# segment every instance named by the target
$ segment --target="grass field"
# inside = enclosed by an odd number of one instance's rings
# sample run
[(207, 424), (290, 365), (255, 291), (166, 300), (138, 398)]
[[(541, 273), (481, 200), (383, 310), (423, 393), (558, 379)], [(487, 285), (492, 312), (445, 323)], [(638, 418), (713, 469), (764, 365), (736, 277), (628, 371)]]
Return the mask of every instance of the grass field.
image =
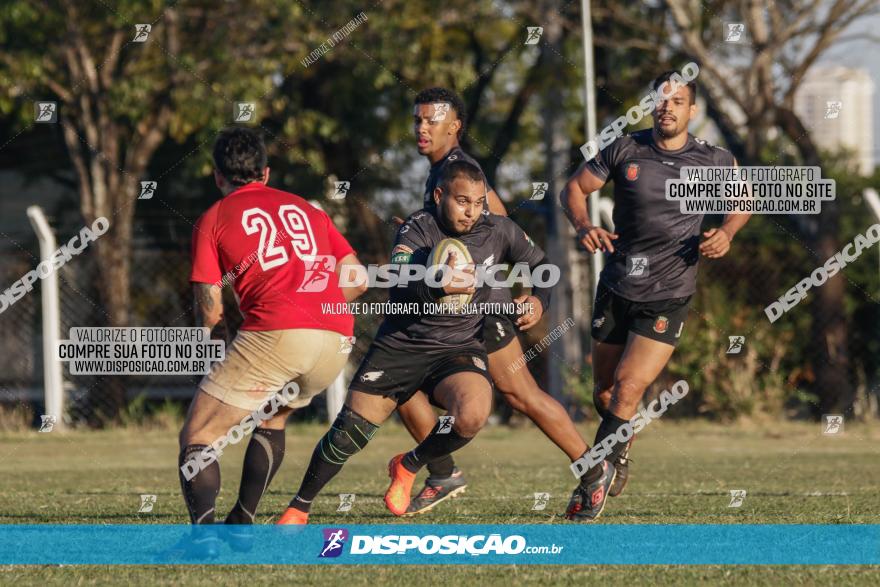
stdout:
[[(634, 447), (631, 483), (623, 495), (609, 501), (601, 524), (718, 523), (880, 524), (880, 428), (847, 424), (844, 436), (822, 436), (819, 424), (726, 425), (701, 422), (685, 423), (657, 422), (644, 431)], [(36, 523), (187, 523), (176, 474), (176, 430), (128, 430), (44, 434), (20, 433), (0, 435), (0, 520), (7, 524)], [(410, 444), (402, 427), (388, 424), (365, 450), (351, 461), (314, 505), (312, 521), (319, 524), (362, 523), (505, 523), (514, 524), (567, 523), (559, 517), (575, 484), (565, 458), (534, 428), (489, 427), (456, 457), (471, 484), (466, 495), (412, 521), (392, 519), (380, 500), (386, 486), (384, 467), (389, 457)], [(0, 569), (0, 583), (47, 584), (154, 584), (219, 585), (245, 583), (322, 584), (403, 584), (421, 580), (493, 584), (588, 584), (618, 579), (631, 583), (805, 584), (879, 584), (879, 567), (555, 567), (395, 567), (343, 568), (265, 567), (254, 577), (255, 567), (148, 567), (128, 566), (109, 569), (93, 567), (8, 567)], [(288, 429), (286, 459), (262, 505), (259, 523), (272, 523), (294, 492), (323, 425), (294, 425)], [(223, 458), (223, 489), (217, 506), (221, 517), (234, 504), (245, 443), (226, 451)], [(338, 493), (356, 493), (353, 511), (337, 513)], [(153, 512), (139, 515), (140, 494), (158, 495)], [(535, 491), (552, 494), (546, 511), (532, 511)], [(730, 489), (745, 489), (748, 494), (740, 508), (730, 508)]]

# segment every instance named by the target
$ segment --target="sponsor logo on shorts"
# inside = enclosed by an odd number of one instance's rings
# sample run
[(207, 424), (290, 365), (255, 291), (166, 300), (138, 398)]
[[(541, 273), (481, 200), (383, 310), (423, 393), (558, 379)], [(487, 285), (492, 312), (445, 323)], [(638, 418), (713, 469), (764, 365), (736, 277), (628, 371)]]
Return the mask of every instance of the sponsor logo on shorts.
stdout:
[(475, 366), (480, 369), (485, 371), (486, 370), (486, 366), (484, 361), (479, 357), (472, 357), (472, 360)]
[(603, 315), (602, 317), (595, 319), (592, 323), (592, 327), (596, 329), (601, 328), (604, 324), (606, 320), (606, 319)]
[(683, 330), (684, 323), (683, 321), (679, 323), (679, 327), (675, 335), (675, 338), (680, 338), (681, 335)]
[(653, 330), (657, 333), (662, 334), (666, 332), (668, 328), (669, 322), (668, 318), (664, 316), (658, 316), (653, 326)]
[(384, 371), (372, 371), (366, 372), (360, 378), (362, 382), (368, 382), (377, 381), (384, 373)]
[(499, 338), (502, 339), (506, 336), (506, 332), (504, 328), (502, 323), (498, 321), (495, 322), (495, 323)]
[(349, 536), (348, 530), (336, 528), (322, 529), (324, 540), (323, 547), (318, 556), (320, 558), (335, 558), (342, 554), (344, 545)]

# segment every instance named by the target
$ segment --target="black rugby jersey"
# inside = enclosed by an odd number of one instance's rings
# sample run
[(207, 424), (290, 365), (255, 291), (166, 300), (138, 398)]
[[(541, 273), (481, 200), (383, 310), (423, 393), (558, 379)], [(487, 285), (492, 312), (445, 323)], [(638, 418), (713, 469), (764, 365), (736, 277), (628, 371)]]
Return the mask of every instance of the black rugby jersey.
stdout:
[(599, 280), (621, 297), (634, 301), (653, 301), (690, 296), (696, 291), (697, 266), (699, 255), (700, 231), (703, 215), (681, 213), (679, 202), (665, 200), (665, 183), (667, 179), (679, 179), (681, 166), (734, 166), (734, 158), (727, 150), (709, 144), (689, 134), (687, 143), (680, 149), (673, 151), (661, 149), (654, 142), (651, 131), (647, 129), (622, 137), (600, 151), (585, 167), (599, 179), (614, 181), (614, 231), (620, 237), (612, 243), (616, 252), (606, 255), (606, 263)]
[[(526, 263), (530, 268), (549, 263), (544, 253), (515, 222), (505, 217), (484, 212), (473, 228), (466, 234), (456, 234), (446, 229), (437, 217), (436, 207), (413, 213), (399, 229), (392, 252), (392, 263), (430, 265), (430, 253), (439, 242), (447, 238), (459, 239), (469, 250), (475, 265), (513, 264)], [(425, 351), (442, 351), (454, 348), (483, 347), (483, 314), (430, 314), (426, 315), (396, 314), (386, 316), (376, 335), (375, 343), (402, 350)], [(446, 294), (439, 288), (430, 288), (425, 281), (410, 281), (406, 287), (392, 287), (389, 298), (390, 303), (410, 304), (439, 303), (438, 299)], [(491, 287), (484, 283), (482, 287), (477, 287), (470, 304), (490, 303)], [(544, 312), (549, 308), (550, 288), (532, 286), (532, 295), (541, 300)]]

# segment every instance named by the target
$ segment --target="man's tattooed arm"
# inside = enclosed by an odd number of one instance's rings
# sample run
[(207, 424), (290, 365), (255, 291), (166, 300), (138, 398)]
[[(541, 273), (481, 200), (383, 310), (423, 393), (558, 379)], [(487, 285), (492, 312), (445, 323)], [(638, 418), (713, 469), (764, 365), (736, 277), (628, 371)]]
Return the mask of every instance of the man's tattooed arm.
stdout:
[(221, 289), (217, 286), (205, 283), (194, 283), (193, 288), (195, 303), (195, 317), (196, 325), (207, 327), (211, 330), (211, 338), (228, 342), (228, 330), (224, 316)]

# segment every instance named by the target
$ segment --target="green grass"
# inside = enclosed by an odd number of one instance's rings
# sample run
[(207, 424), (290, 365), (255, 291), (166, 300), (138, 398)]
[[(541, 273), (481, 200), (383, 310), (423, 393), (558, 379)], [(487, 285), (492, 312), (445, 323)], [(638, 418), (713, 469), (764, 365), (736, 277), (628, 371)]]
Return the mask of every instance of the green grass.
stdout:
[[(643, 432), (633, 450), (632, 480), (623, 495), (609, 501), (601, 524), (669, 523), (880, 524), (880, 465), (880, 429), (848, 423), (843, 437), (822, 436), (819, 424), (772, 423), (734, 426), (701, 422), (678, 423), (656, 422)], [(0, 523), (187, 523), (177, 478), (176, 430), (126, 430), (0, 434)], [(574, 483), (565, 458), (534, 428), (489, 427), (456, 457), (471, 484), (466, 495), (414, 520), (394, 520), (380, 501), (386, 485), (384, 466), (390, 456), (412, 445), (401, 426), (385, 426), (363, 453), (353, 459), (317, 500), (311, 520), (316, 524), (363, 523), (504, 523), (509, 524), (566, 523), (556, 515), (563, 510)], [(421, 580), (495, 584), (581, 584), (620, 579), (628, 583), (816, 584), (877, 584), (878, 567), (566, 567), (426, 567), (393, 567), (347, 568), (261, 567), (258, 583), (333, 584), (403, 584)], [(0, 583), (79, 584), (106, 583), (212, 585), (251, 582), (255, 567), (125, 567), (8, 567), (0, 569)], [(261, 507), (259, 523), (271, 523), (296, 490), (314, 444), (325, 428), (317, 425), (295, 425), (288, 428), (286, 459)], [(245, 442), (228, 450), (223, 457), (223, 489), (217, 506), (222, 517), (235, 500)], [(138, 514), (139, 494), (157, 494), (158, 500), (152, 514)], [(337, 514), (338, 493), (357, 494), (352, 512)], [(546, 511), (532, 511), (534, 492), (549, 492), (552, 497)], [(728, 508), (730, 489), (745, 489), (748, 494), (741, 508)], [(584, 426), (584, 434), (592, 437), (592, 427)]]

